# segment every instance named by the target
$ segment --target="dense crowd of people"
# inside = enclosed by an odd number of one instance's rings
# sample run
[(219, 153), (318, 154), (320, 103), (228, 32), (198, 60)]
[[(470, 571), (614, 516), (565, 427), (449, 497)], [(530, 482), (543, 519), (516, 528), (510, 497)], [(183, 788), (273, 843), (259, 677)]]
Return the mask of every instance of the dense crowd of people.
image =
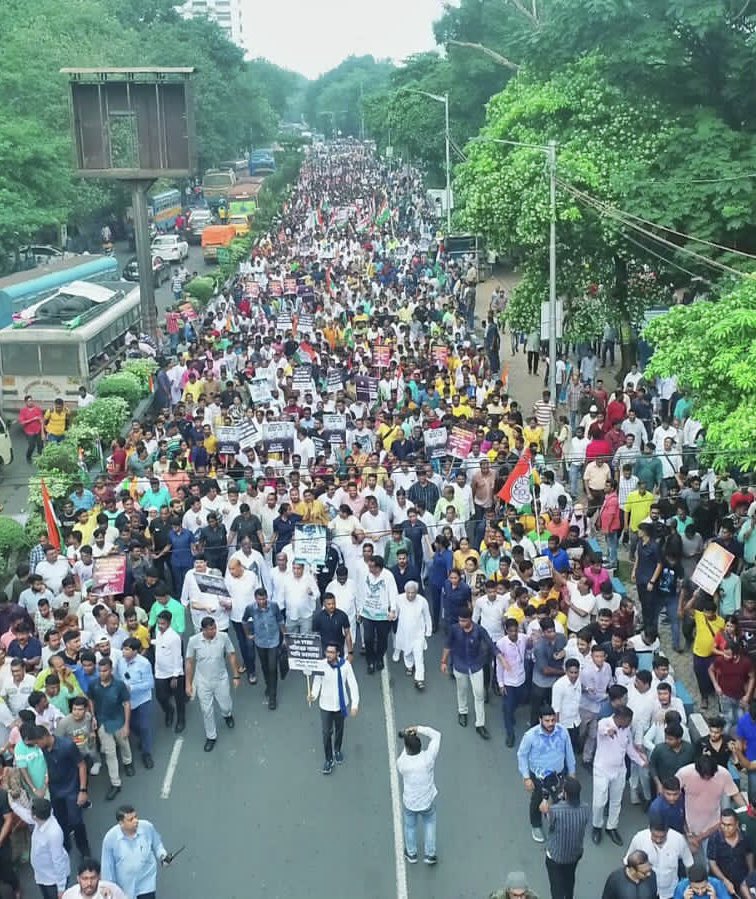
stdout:
[[(530, 803), (532, 838), (544, 848), (553, 899), (572, 898), (586, 830), (624, 846), (618, 827), (628, 769), (630, 802), (646, 806), (650, 825), (629, 840), (623, 864), (606, 882), (603, 898), (756, 895), (750, 839), (729, 807), (746, 808), (756, 787), (756, 702), (752, 703), (756, 646), (756, 498), (743, 481), (702, 466), (702, 432), (689, 397), (671, 379), (650, 383), (635, 365), (615, 391), (601, 379), (612, 339), (557, 357), (556, 388), (527, 409), (510, 393), (502, 365), (500, 315), (507, 297), (498, 290), (476, 326), (478, 258), (448, 253), (417, 173), (388, 169), (365, 144), (346, 142), (310, 149), (276, 230), (258, 241), (237, 275), (199, 314), (187, 306), (167, 315), (152, 413), (113, 443), (104, 473), (74, 489), (58, 509), (63, 543), (46, 530), (10, 585), (0, 624), (0, 709), (9, 800), (0, 837), (0, 878), (18, 890), (8, 839), (16, 818), (33, 822), (31, 862), (44, 897), (59, 895), (67, 883), (71, 832), (83, 860), (75, 895), (98, 895), (84, 819), (88, 779), (106, 766), (111, 801), (135, 772), (134, 755), (149, 769), (160, 729), (184, 732), (188, 699), (198, 698), (208, 753), (218, 741), (216, 704), (227, 729), (235, 727), (232, 687), (262, 681), (270, 712), (286, 694), (280, 682), (312, 634), (321, 652), (308, 697), (321, 711), (325, 776), (344, 763), (344, 718), (359, 711), (361, 674), (383, 676), (388, 652), (422, 694), (436, 666), (455, 679), (458, 724), (467, 728), (471, 696), (476, 734), (491, 740), (486, 711), (492, 694), (501, 698), (504, 746), (513, 749)], [(407, 728), (398, 768), (404, 782), (405, 859), (418, 861), (417, 827), (423, 823), (425, 863), (437, 862), (434, 768), (442, 735), (432, 727)], [(154, 897), (157, 865), (168, 858), (154, 827), (124, 805), (103, 846), (102, 875), (131, 899)], [(690, 653), (707, 721), (696, 719), (659, 637), (677, 654)], [(713, 583), (695, 575), (711, 546), (729, 563)], [(513, 338), (512, 353), (524, 346), (531, 374), (538, 375), (540, 333)], [(514, 871), (500, 896), (530, 897), (526, 876)], [(578, 761), (592, 773), (592, 808), (581, 801)], [(441, 630), (444, 650), (429, 663), (428, 639)], [(631, 585), (618, 578), (620, 561), (629, 565)], [(122, 579), (116, 590), (100, 571)]]

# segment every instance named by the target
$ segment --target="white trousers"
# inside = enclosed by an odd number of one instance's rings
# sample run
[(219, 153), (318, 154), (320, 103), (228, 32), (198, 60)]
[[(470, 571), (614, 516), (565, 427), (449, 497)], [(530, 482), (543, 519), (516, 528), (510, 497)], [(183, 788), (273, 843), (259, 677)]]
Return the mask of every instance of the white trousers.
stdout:
[(416, 682), (425, 680), (424, 653), (425, 639), (424, 635), (421, 635), (413, 644), (411, 649), (403, 651), (405, 668), (411, 669), (414, 665), (415, 669), (414, 678)]
[(468, 714), (468, 685), (472, 688), (475, 711), (475, 727), (485, 726), (485, 714), (484, 699), (485, 695), (483, 673), (482, 669), (474, 673), (470, 674), (460, 672), (455, 669), (453, 673), (456, 681), (457, 701), (459, 714)]
[(612, 830), (617, 828), (620, 814), (622, 797), (625, 785), (626, 775), (624, 768), (620, 774), (610, 777), (593, 771), (593, 826), (599, 828), (604, 827), (604, 809), (608, 801), (609, 808), (606, 823), (606, 828)]
[(197, 677), (194, 682), (195, 690), (202, 714), (205, 733), (207, 739), (217, 739), (217, 734), (213, 703), (214, 699), (217, 703), (224, 718), (232, 714), (232, 703), (229, 679), (227, 675), (212, 683)]

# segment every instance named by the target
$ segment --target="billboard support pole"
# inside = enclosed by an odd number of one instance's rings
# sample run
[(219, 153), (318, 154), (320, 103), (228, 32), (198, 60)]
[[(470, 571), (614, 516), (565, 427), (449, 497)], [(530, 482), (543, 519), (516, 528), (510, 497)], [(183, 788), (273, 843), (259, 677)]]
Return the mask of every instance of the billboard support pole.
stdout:
[(157, 335), (157, 311), (155, 299), (154, 280), (152, 274), (152, 257), (150, 244), (147, 208), (147, 192), (154, 182), (150, 180), (131, 180), (133, 218), (139, 279), (141, 320), (144, 333), (155, 339)]

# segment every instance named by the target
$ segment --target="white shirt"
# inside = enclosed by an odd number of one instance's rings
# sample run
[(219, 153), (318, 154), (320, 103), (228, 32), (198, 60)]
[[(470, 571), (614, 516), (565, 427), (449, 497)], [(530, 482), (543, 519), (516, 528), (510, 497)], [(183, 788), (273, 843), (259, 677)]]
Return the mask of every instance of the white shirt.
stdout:
[[(122, 889), (114, 883), (102, 880), (100, 880), (97, 892), (90, 899), (122, 899), (129, 899)], [(80, 888), (77, 883), (64, 892), (62, 899), (84, 899)]]
[(281, 610), (286, 612), (287, 621), (297, 620), (310, 617), (314, 613), (319, 592), (315, 579), (310, 572), (306, 571), (298, 578), (291, 573), (282, 579), (280, 593), (277, 590), (276, 601)]
[[(183, 605), (189, 607), (195, 632), (199, 633), (201, 629), (201, 622), (204, 617), (209, 616), (214, 617), (218, 630), (227, 631), (229, 624), (229, 615), (227, 610), (220, 605), (220, 596), (202, 591), (197, 584), (195, 570), (190, 570), (186, 575), (180, 599)], [(215, 569), (208, 568), (204, 574), (220, 577), (219, 572)]]
[[(326, 661), (324, 667), (322, 675), (317, 673), (313, 675), (313, 683), (312, 694), (314, 698), (319, 698), (319, 707), (325, 711), (336, 712), (340, 711), (340, 704), (338, 684), (338, 666), (333, 666)], [(349, 661), (341, 659), (340, 663), (345, 702), (354, 712), (359, 706), (359, 689), (353, 669)]]
[(588, 614), (584, 616), (582, 616), (570, 606), (567, 615), (567, 625), (569, 631), (578, 632), (584, 627), (590, 624), (590, 616), (595, 612), (596, 606), (596, 597), (590, 592), (586, 595), (581, 594), (574, 582), (568, 582), (569, 598), (571, 603)]
[(232, 604), (229, 614), (231, 621), (241, 623), (246, 607), (254, 602), (254, 593), (257, 588), (262, 586), (262, 580), (251, 570), (242, 569), (242, 577), (235, 577), (228, 570), (224, 579), (230, 595)]
[(63, 845), (63, 832), (53, 813), (46, 821), (37, 823), (33, 818), (30, 810), (9, 797), (9, 802), (14, 812), (32, 828), (30, 859), (36, 884), (56, 885), (59, 892), (64, 890), (70, 871), (70, 859)]
[(95, 398), (91, 393), (87, 393), (82, 397), (80, 394), (77, 398), (77, 407), (81, 409), (85, 408), (92, 404), (95, 400)]
[(351, 623), (355, 620), (357, 615), (356, 598), (356, 587), (353, 580), (348, 577), (343, 585), (339, 583), (337, 579), (332, 580), (326, 588), (325, 593), (332, 593), (336, 601), (337, 608), (341, 610), (347, 615)]
[(650, 689), (644, 693), (640, 693), (633, 683), (627, 685), (628, 695), (628, 706), (633, 712), (633, 720), (632, 724), (634, 741), (637, 745), (642, 745), (644, 735), (650, 726), (655, 708), (658, 702), (655, 692)]
[(556, 680), (552, 688), (552, 706), (558, 717), (558, 722), (566, 728), (576, 727), (580, 722), (579, 705), (582, 693), (582, 689), (579, 677), (573, 685), (566, 674)]
[(424, 811), (430, 808), (438, 794), (435, 782), (434, 774), (435, 762), (439, 752), (441, 739), (441, 733), (433, 728), (422, 726), (417, 726), (417, 735), (428, 737), (430, 742), (427, 748), (414, 755), (410, 755), (404, 750), (397, 760), (397, 769), (403, 780), (403, 806), (410, 811)]
[(34, 689), (35, 678), (30, 674), (26, 674), (18, 685), (11, 679), (7, 681), (0, 692), (0, 697), (5, 700), (10, 711), (16, 716), (20, 710), (28, 707), (28, 700), (31, 693)]
[(155, 669), (154, 674), (156, 679), (167, 679), (180, 676), (184, 673), (184, 664), (182, 654), (182, 641), (180, 635), (169, 626), (162, 634), (158, 629), (153, 643), (155, 647)]
[(503, 618), (507, 607), (507, 603), (502, 595), (497, 594), (492, 602), (487, 595), (480, 597), (475, 601), (472, 616), (474, 623), (479, 624), (486, 630), (494, 643), (504, 636)]
[(38, 574), (42, 577), (47, 588), (55, 595), (60, 594), (62, 587), (62, 579), (72, 572), (67, 560), (61, 556), (53, 564), (44, 559), (38, 563), (34, 573)]
[(686, 840), (683, 835), (670, 828), (667, 832), (667, 836), (663, 845), (659, 846), (651, 839), (650, 828), (639, 831), (633, 836), (623, 863), (627, 865), (627, 857), (634, 851), (641, 850), (645, 852), (656, 876), (659, 899), (672, 899), (678, 883), (678, 864), (681, 859), (686, 869), (693, 864), (693, 858)]

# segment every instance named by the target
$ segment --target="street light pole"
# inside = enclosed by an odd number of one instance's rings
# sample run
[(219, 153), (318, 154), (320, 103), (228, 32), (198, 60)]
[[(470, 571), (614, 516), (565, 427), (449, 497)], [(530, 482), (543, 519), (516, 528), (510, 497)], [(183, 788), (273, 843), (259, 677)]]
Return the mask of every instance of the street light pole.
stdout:
[(556, 142), (552, 140), (548, 143), (547, 156), (549, 171), (550, 195), (550, 235), (549, 258), (549, 388), (551, 392), (551, 401), (558, 404), (558, 397), (556, 391), (557, 330), (556, 258)]
[(402, 87), (396, 93), (407, 92), (422, 95), (444, 105), (445, 119), (445, 153), (446, 187), (445, 191), (446, 199), (446, 220), (447, 234), (451, 232), (451, 170), (450, 147), (449, 98), (448, 92), (442, 95), (436, 94), (420, 89), (408, 87)]
[(445, 110), (445, 154), (446, 176), (446, 212), (447, 234), (451, 234), (451, 174), (450, 151), (449, 101), (449, 95), (445, 92), (443, 99)]

